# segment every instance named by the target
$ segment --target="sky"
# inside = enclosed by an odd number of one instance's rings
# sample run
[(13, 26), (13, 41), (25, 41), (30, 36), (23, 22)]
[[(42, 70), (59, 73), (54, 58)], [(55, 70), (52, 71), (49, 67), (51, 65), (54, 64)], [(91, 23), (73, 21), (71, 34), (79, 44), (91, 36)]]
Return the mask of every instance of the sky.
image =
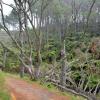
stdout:
[[(3, 5), (3, 11), (4, 15), (9, 15), (12, 9), (12, 8), (6, 5)], [(3, 0), (4, 3), (10, 4), (14, 4), (14, 0)], [(37, 26), (36, 24), (35, 28)], [(35, 19), (35, 21), (36, 21), (36, 20)], [(30, 24), (29, 25), (30, 27)], [(11, 28), (12, 30), (12, 27)]]
[[(8, 15), (11, 11), (12, 10), (9, 6), (3, 5), (4, 13), (6, 15)], [(15, 0), (4, 0), (2, 1), (8, 4), (13, 4), (14, 2), (13, 1)]]

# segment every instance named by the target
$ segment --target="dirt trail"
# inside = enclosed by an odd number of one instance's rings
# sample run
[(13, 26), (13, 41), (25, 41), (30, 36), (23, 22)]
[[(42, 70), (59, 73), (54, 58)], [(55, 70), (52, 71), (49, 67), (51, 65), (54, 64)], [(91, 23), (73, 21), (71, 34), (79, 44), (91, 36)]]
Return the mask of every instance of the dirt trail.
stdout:
[(6, 84), (7, 84), (9, 91), (10, 89), (12, 100), (71, 100), (70, 97), (66, 96), (63, 96), (56, 93), (51, 92), (46, 89), (45, 89), (38, 84), (35, 83), (31, 84), (28, 83), (22, 80), (10, 77), (9, 76), (6, 80)]

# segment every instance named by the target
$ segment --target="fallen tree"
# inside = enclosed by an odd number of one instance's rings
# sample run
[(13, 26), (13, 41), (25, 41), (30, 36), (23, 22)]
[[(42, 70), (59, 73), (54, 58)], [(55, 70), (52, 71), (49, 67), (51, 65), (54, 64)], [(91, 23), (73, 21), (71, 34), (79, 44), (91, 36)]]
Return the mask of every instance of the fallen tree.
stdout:
[(58, 83), (58, 81), (52, 79), (48, 79), (48, 81), (52, 83), (52, 84), (56, 86), (60, 89), (66, 92), (69, 92), (79, 96), (81, 96), (89, 100), (97, 100), (95, 95), (88, 93), (78, 88), (76, 89), (67, 88), (67, 87), (60, 85), (60, 83)]

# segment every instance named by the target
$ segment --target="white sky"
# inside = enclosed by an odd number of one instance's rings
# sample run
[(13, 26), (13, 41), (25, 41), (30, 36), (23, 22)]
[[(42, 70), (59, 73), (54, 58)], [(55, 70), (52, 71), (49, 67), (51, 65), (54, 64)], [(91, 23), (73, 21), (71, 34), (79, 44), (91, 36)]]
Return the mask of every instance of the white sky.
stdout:
[[(4, 5), (3, 7), (4, 11), (4, 14), (7, 15), (10, 13), (12, 9), (8, 6)], [(13, 4), (14, 2), (13, 1), (15, 0), (4, 0), (2, 1), (8, 4)]]
[[(12, 9), (12, 8), (6, 5), (3, 5), (3, 9), (4, 15), (9, 15)], [(14, 0), (3, 0), (4, 3), (10, 4), (14, 4)], [(37, 27), (37, 21), (35, 19), (35, 25), (36, 23), (35, 27)], [(30, 23), (29, 26), (31, 27)], [(11, 28), (12, 28), (12, 27), (11, 26)]]

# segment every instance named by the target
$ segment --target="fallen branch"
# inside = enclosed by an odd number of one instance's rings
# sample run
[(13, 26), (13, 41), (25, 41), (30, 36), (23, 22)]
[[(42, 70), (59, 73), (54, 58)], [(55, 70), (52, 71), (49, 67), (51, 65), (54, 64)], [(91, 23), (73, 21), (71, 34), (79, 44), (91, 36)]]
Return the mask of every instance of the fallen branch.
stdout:
[(52, 79), (48, 79), (48, 81), (49, 81), (54, 85), (58, 87), (62, 90), (66, 92), (71, 92), (73, 94), (84, 97), (85, 98), (88, 100), (97, 100), (95, 96), (83, 91), (83, 90), (78, 89), (74, 90), (63, 86), (58, 83), (57, 82), (57, 81)]

